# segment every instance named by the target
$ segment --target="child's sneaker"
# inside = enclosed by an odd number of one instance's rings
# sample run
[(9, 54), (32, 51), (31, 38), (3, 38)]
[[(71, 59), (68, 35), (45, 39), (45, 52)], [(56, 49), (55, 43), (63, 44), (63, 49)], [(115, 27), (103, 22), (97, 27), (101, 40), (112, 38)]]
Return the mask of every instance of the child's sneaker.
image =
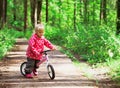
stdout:
[(33, 78), (32, 74), (26, 74), (26, 78)]
[(37, 76), (38, 74), (37, 70), (35, 68), (33, 71), (34, 76)]

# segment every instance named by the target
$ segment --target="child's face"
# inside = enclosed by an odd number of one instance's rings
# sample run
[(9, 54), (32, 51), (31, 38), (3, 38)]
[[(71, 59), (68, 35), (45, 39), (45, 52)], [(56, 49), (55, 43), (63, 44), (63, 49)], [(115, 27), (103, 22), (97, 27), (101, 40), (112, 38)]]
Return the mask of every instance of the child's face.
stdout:
[(40, 30), (36, 30), (36, 32), (37, 36), (41, 38), (44, 34), (44, 30), (42, 29)]

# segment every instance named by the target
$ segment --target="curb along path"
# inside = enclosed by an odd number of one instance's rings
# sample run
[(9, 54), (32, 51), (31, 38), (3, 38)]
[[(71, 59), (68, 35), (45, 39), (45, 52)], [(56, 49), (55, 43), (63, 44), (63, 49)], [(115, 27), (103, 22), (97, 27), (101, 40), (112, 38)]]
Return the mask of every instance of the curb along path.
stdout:
[(54, 80), (50, 80), (47, 73), (46, 69), (45, 64), (42, 64), (38, 70), (39, 72), (39, 74), (37, 78), (36, 77), (32, 79), (28, 79), (22, 76), (20, 72), (20, 66), (22, 62), (26, 61), (26, 56), (25, 56), (27, 45), (27, 41), (28, 40), (20, 38), (22, 39), (16, 39), (16, 43), (11, 51), (9, 51), (4, 59), (0, 63), (0, 88), (111, 88), (109, 87), (99, 87), (101, 86), (95, 83), (97, 82), (87, 79), (88, 78), (84, 77), (84, 73), (82, 72), (74, 66), (69, 58), (64, 54), (60, 52), (58, 51), (60, 50), (53, 51), (49, 53), (49, 57), (52, 58), (50, 61), (52, 65), (53, 65), (55, 70), (55, 74), (56, 76)]

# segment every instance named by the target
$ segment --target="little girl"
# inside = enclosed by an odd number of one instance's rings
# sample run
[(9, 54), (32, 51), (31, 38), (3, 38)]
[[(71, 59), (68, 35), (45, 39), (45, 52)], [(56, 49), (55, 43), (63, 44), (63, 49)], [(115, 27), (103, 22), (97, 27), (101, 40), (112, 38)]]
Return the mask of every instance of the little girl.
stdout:
[[(43, 24), (37, 24), (35, 28), (35, 32), (31, 37), (29, 40), (28, 44), (27, 53), (26, 51), (27, 59), (27, 64), (25, 69), (26, 77), (29, 78), (33, 78), (33, 76), (34, 75), (35, 76), (37, 76), (38, 73), (36, 69), (38, 68), (37, 66), (37, 62), (38, 64), (41, 58), (42, 58), (42, 54), (39, 52), (42, 52), (44, 50), (44, 46), (45, 46), (51, 49), (51, 50), (55, 50), (55, 47), (51, 44), (53, 43), (49, 43), (51, 42), (47, 40), (44, 36), (44, 28)], [(32, 75), (32, 72), (34, 74)]]

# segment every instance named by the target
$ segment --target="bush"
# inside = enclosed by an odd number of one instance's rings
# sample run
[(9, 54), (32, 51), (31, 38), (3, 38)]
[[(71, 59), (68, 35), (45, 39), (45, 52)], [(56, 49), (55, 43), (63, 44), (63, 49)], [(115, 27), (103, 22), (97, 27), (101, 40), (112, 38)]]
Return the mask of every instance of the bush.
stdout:
[(48, 39), (53, 42), (60, 45), (60, 44), (64, 44), (65, 43), (64, 39), (66, 35), (66, 32), (65, 31), (67, 30), (63, 29), (65, 30), (57, 28), (56, 27), (52, 27), (47, 25), (45, 29), (47, 29), (45, 31), (45, 35), (47, 38)]
[(112, 26), (111, 28), (106, 26), (107, 25), (102, 25), (90, 26), (86, 27), (82, 25), (78, 25), (77, 28), (77, 30), (75, 31), (71, 29), (61, 29), (54, 27), (48, 26), (47, 24), (46, 29), (46, 31), (45, 36), (50, 40), (60, 45), (65, 47), (74, 54), (76, 54), (83, 58), (82, 59), (86, 60), (92, 64), (107, 62), (114, 59), (115, 60), (119, 58), (120, 56), (120, 55), (117, 54), (120, 53), (120, 46), (119, 37), (118, 39), (116, 35), (115, 37), (115, 33), (112, 30)]
[(84, 59), (88, 61), (92, 64), (106, 62), (110, 60), (111, 59), (118, 59), (118, 55), (116, 55), (120, 52), (119, 50), (120, 44), (118, 38), (114, 35), (116, 34), (111, 32), (109, 27), (103, 26), (105, 27), (101, 26), (94, 26), (88, 27), (89, 29), (82, 27), (84, 26), (79, 26), (77, 31), (73, 33), (70, 33), (66, 38), (66, 42), (65, 47), (66, 47), (70, 50), (76, 54), (80, 55)]
[(10, 29), (6, 27), (1, 30), (0, 31), (0, 59), (5, 55), (8, 50), (12, 47), (15, 42), (15, 38), (22, 36), (21, 35), (21, 33), (13, 29)]

